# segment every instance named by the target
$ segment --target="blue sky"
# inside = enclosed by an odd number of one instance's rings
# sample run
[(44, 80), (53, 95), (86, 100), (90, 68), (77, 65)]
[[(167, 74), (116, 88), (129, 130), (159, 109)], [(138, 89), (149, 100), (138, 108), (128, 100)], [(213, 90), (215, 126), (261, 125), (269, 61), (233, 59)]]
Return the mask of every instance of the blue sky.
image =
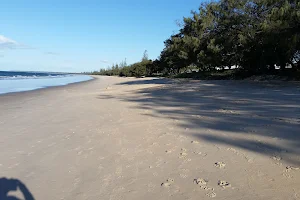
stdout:
[(105, 68), (113, 63), (118, 63), (126, 58), (128, 64), (141, 60), (144, 50), (148, 50), (149, 58), (153, 59), (157, 58), (164, 46), (163, 42), (172, 34), (178, 31), (179, 27), (175, 23), (176, 20), (182, 20), (183, 16), (190, 16), (190, 10), (197, 10), (202, 1), (192, 0), (122, 0), (75, 1), (57, 0), (48, 1), (2, 0), (0, 10), (0, 70), (23, 70), (46, 71), (62, 71), (77, 72), (98, 70), (101, 68)]

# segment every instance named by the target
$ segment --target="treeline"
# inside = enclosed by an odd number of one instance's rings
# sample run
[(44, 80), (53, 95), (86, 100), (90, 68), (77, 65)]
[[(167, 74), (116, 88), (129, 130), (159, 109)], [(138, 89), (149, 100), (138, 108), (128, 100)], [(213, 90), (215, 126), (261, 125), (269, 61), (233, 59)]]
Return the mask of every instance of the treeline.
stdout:
[(140, 77), (152, 75), (152, 74), (153, 73), (148, 70), (151, 69), (153, 64), (152, 60), (149, 59), (147, 51), (145, 51), (143, 56), (140, 62), (135, 63), (130, 65), (127, 65), (126, 61), (121, 62), (118, 66), (118, 64), (114, 64), (106, 69), (100, 69), (100, 71), (98, 72), (94, 72), (91, 74), (102, 75), (113, 76), (117, 76), (136, 77)]
[[(124, 75), (136, 76), (137, 75), (149, 75), (159, 72), (163, 74), (178, 74), (188, 67), (196, 69), (199, 73), (234, 68), (247, 74), (283, 73), (288, 70), (291, 71), (299, 71), (300, 66), (299, 62), (300, 58), (300, 0), (221, 0), (219, 1), (202, 4), (198, 10), (193, 12), (191, 17), (184, 18), (179, 33), (173, 35), (165, 41), (165, 47), (157, 60), (145, 63), (141, 62), (134, 64), (125, 70)], [(134, 69), (141, 69), (141, 72), (133, 73)]]

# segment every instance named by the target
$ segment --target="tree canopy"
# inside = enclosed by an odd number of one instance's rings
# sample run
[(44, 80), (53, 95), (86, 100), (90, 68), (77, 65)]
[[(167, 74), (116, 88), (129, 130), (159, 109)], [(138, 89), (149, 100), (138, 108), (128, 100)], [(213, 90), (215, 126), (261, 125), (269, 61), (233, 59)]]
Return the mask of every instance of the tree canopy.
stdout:
[(243, 70), (250, 72), (262, 72), (275, 70), (275, 65), (284, 70), (289, 63), (293, 69), (299, 68), (300, 36), (300, 2), (297, 0), (222, 0), (220, 1), (202, 4), (197, 11), (192, 12), (192, 16), (183, 19), (183, 24), (179, 32), (165, 41), (165, 47), (161, 54), (160, 60), (168, 68), (170, 72), (176, 71), (177, 72), (189, 65), (195, 66), (201, 71), (215, 70), (217, 68), (236, 66)]
[(141, 62), (132, 65), (131, 68), (135, 73), (130, 74), (136, 76), (153, 74), (158, 72), (166, 74), (177, 74), (187, 67), (191, 66), (201, 72), (214, 71), (218, 69), (229, 69), (234, 67), (241, 71), (251, 74), (273, 72), (277, 70), (280, 73), (286, 70), (287, 67), (294, 71), (300, 69), (300, 0), (220, 0), (207, 3), (203, 3), (197, 11), (192, 11), (190, 17), (184, 17), (183, 22), (178, 33), (172, 35), (164, 42), (165, 46), (158, 59), (152, 62), (149, 61), (147, 51), (145, 51)]

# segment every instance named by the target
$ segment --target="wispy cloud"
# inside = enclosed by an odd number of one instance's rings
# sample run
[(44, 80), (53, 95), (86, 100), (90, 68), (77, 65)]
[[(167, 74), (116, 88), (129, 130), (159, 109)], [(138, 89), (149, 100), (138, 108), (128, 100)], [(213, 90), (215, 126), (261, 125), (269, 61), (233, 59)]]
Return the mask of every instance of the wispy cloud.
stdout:
[(54, 52), (53, 52), (43, 52), (47, 55), (52, 55), (57, 56), (61, 54)]
[(100, 60), (100, 62), (105, 63), (109, 63), (109, 61), (107, 60)]
[(0, 49), (33, 49), (33, 48), (26, 45), (20, 43), (16, 41), (6, 37), (2, 35), (0, 35)]

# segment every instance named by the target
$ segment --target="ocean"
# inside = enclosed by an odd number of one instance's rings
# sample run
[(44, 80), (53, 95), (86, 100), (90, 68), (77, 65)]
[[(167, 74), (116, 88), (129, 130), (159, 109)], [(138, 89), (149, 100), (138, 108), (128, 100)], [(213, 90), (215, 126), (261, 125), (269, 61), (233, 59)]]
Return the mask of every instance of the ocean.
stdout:
[(66, 73), (41, 72), (32, 72), (12, 71), (0, 71), (0, 94), (2, 94), (14, 92), (18, 92), (34, 90), (48, 87), (57, 86), (67, 85), (67, 84), (80, 82), (87, 81), (92, 79), (92, 77), (85, 75)]

